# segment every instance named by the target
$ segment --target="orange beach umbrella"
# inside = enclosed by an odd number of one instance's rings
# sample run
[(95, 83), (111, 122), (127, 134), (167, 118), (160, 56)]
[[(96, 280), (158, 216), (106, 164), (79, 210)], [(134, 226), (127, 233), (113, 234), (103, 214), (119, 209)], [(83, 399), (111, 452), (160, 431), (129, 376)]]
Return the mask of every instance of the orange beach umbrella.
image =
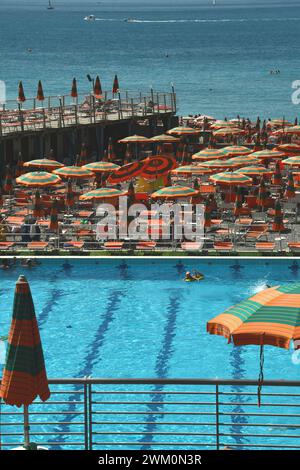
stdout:
[(78, 97), (77, 84), (76, 78), (73, 78), (72, 86), (71, 91), (71, 97), (76, 98)]
[(145, 166), (142, 171), (141, 174), (142, 177), (148, 180), (153, 180), (161, 176), (168, 174), (169, 172), (177, 167), (177, 163), (175, 158), (171, 156), (158, 155), (152, 156), (144, 160)]
[(294, 198), (295, 196), (295, 189), (293, 173), (291, 172), (289, 172), (287, 184), (286, 189), (284, 195), (285, 198)]
[(64, 166), (63, 164), (54, 160), (47, 159), (45, 158), (46, 159), (41, 159), (33, 160), (23, 163), (23, 166), (26, 167), (45, 168), (43, 169), (53, 170)]
[(21, 103), (25, 102), (26, 100), (26, 99), (25, 95), (22, 81), (19, 82), (18, 92), (18, 96), (17, 101)]
[(97, 99), (101, 99), (102, 97), (102, 89), (100, 80), (99, 76), (97, 76), (95, 81), (94, 90), (94, 97)]
[(54, 174), (57, 175), (62, 178), (86, 179), (90, 178), (94, 176), (95, 176), (94, 173), (82, 167), (78, 166), (66, 166), (53, 171)]
[(116, 184), (127, 181), (141, 174), (141, 173), (145, 167), (145, 162), (143, 161), (137, 161), (122, 166), (117, 170), (109, 176), (107, 182), (111, 184)]
[(117, 75), (115, 75), (113, 83), (113, 86), (112, 93), (115, 94), (119, 93), (119, 81)]
[(44, 97), (43, 89), (41, 81), (39, 79), (37, 93), (36, 99), (39, 101), (44, 101), (45, 98)]

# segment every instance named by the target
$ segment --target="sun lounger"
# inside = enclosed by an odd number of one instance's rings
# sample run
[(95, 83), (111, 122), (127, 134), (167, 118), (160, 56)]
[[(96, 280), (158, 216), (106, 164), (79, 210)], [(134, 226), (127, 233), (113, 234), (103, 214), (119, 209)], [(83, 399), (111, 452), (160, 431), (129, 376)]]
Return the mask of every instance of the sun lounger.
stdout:
[(83, 249), (85, 242), (83, 241), (68, 241), (64, 243), (63, 248), (71, 250), (79, 250)]
[(251, 241), (251, 240), (255, 241), (258, 240), (267, 234), (268, 230), (268, 226), (267, 224), (263, 224), (261, 225), (252, 225), (250, 229), (246, 232), (246, 240)]
[(104, 248), (110, 251), (117, 251), (122, 250), (124, 246), (124, 242), (105, 242), (103, 246)]
[(256, 250), (260, 252), (274, 252), (275, 248), (275, 243), (273, 242), (257, 242), (255, 246)]
[(27, 244), (27, 248), (31, 250), (35, 250), (40, 251), (45, 250), (47, 247), (48, 249), (49, 243), (47, 242), (31, 242)]
[(156, 242), (152, 241), (142, 241), (136, 244), (136, 250), (141, 250), (145, 251), (149, 250), (153, 250), (156, 246), (157, 245)]
[(22, 225), (25, 219), (22, 215), (21, 217), (15, 216), (10, 216), (6, 218), (5, 223), (9, 224), (10, 225)]
[(288, 245), (290, 251), (292, 252), (299, 253), (300, 251), (300, 243), (294, 242), (289, 242)]
[(221, 241), (219, 242), (215, 242), (214, 245), (214, 249), (218, 252), (231, 252), (233, 249), (233, 243), (229, 242)]
[(200, 242), (183, 242), (181, 245), (181, 249), (185, 251), (200, 251), (202, 247)]
[(0, 251), (4, 251), (9, 249), (13, 247), (16, 244), (13, 242), (0, 242)]

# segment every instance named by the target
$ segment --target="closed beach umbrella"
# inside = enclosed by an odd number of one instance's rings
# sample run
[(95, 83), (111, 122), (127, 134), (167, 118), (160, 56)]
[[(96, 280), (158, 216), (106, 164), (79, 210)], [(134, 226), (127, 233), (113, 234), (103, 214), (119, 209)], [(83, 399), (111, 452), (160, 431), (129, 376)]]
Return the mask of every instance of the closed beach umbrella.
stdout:
[(282, 183), (282, 176), (279, 162), (277, 161), (275, 166), (275, 170), (273, 178), (273, 184), (276, 185), (280, 186)]
[(121, 167), (120, 166), (110, 162), (106, 162), (100, 161), (98, 162), (94, 162), (83, 166), (82, 168), (86, 169), (95, 173), (107, 173), (115, 171), (119, 169)]
[(282, 160), (282, 162), (285, 166), (286, 165), (293, 167), (300, 167), (300, 156), (296, 156), (288, 158), (284, 160)]
[(83, 142), (81, 145), (81, 149), (78, 161), (76, 163), (77, 166), (83, 166), (87, 164), (88, 163), (87, 152), (87, 148), (85, 143)]
[(43, 401), (49, 400), (50, 395), (38, 325), (33, 302), (29, 285), (25, 277), (21, 275), (16, 284), (13, 311), (13, 317), (8, 339), (8, 346), (5, 365), (2, 376), (0, 395), (6, 404), (18, 406), (24, 406), (24, 428), (25, 448), (29, 447), (29, 434), (28, 407), (38, 396)]
[(153, 193), (151, 196), (154, 199), (175, 199), (179, 198), (192, 197), (198, 195), (199, 193), (198, 191), (194, 189), (189, 187), (179, 186), (172, 186), (170, 187), (166, 187), (159, 190)]
[(234, 208), (234, 215), (237, 216), (241, 215), (242, 209), (242, 190), (240, 186), (238, 186), (236, 193), (235, 203)]
[(102, 88), (99, 76), (97, 76), (95, 81), (94, 90), (94, 97), (97, 99), (101, 99), (102, 97)]
[(247, 155), (251, 153), (251, 150), (248, 148), (244, 146), (229, 146), (222, 148), (222, 153), (228, 157), (233, 157)]
[(55, 198), (52, 204), (50, 216), (50, 224), (49, 228), (51, 232), (52, 231), (56, 232), (58, 229), (58, 202)]
[(239, 172), (246, 175), (251, 176), (249, 177), (256, 176), (271, 175), (274, 173), (262, 165), (249, 165), (251, 166), (246, 166), (239, 169)]
[(223, 313), (210, 320), (207, 324), (207, 331), (211, 334), (223, 336), (230, 342), (233, 341), (235, 346), (254, 345), (260, 346), (260, 369), (258, 395), (260, 406), (260, 399), (261, 389), (263, 382), (263, 365), (264, 361), (263, 352), (263, 345), (269, 345), (289, 349), (291, 340), (294, 340), (294, 345), (298, 347), (298, 342), (300, 338), (299, 313), (300, 285), (298, 282), (284, 286), (278, 286), (267, 289), (234, 306), (229, 308)]
[(95, 190), (94, 190), (84, 194), (79, 197), (79, 199), (84, 201), (89, 200), (99, 200), (115, 198), (123, 196), (127, 194), (128, 193), (112, 188), (100, 188)]
[(264, 179), (263, 176), (260, 181), (258, 196), (256, 200), (257, 205), (262, 208), (266, 207), (267, 203), (267, 192)]
[(222, 158), (226, 157), (225, 156), (225, 155), (221, 149), (216, 149), (208, 148), (203, 150), (193, 155), (192, 156), (192, 160), (206, 161), (210, 160), (214, 160)]
[(84, 168), (80, 166), (66, 166), (53, 171), (54, 174), (57, 175), (62, 178), (82, 179), (86, 179), (91, 178), (95, 176), (93, 172)]
[(275, 209), (274, 220), (272, 226), (272, 230), (276, 232), (281, 232), (285, 229), (283, 221), (283, 215), (281, 205), (279, 197), (276, 201), (275, 205)]
[(210, 176), (210, 180), (217, 184), (232, 186), (236, 185), (245, 186), (251, 185), (252, 181), (252, 179), (247, 176), (242, 174), (242, 173), (235, 172), (229, 171), (231, 172), (226, 172), (220, 173)]
[(3, 190), (4, 194), (10, 194), (13, 189), (13, 184), (12, 180), (13, 180), (11, 168), (8, 166), (6, 166), (5, 178), (3, 186)]
[(74, 206), (75, 202), (74, 193), (72, 188), (72, 184), (71, 180), (68, 180), (67, 186), (66, 199), (66, 205), (68, 208), (69, 209)]
[(109, 176), (107, 182), (111, 184), (116, 184), (127, 181), (141, 174), (145, 166), (145, 162), (143, 161), (137, 161), (122, 166), (117, 170)]
[(171, 156), (157, 155), (156, 156), (152, 156), (144, 160), (145, 165), (141, 173), (142, 177), (148, 180), (152, 180), (164, 175), (168, 174), (169, 172), (177, 167), (177, 163), (175, 158)]
[(272, 150), (263, 150), (255, 152), (254, 152), (250, 154), (251, 156), (261, 160), (276, 159), (282, 158), (286, 156), (285, 155), (284, 152), (280, 151)]
[(37, 94), (36, 99), (39, 101), (44, 101), (45, 98), (44, 97), (43, 89), (41, 81), (39, 81), (38, 84)]
[(120, 143), (127, 144), (139, 144), (139, 143), (143, 144), (147, 143), (151, 143), (151, 139), (143, 136), (137, 135), (132, 135), (119, 140), (118, 142)]
[(113, 86), (112, 93), (115, 94), (119, 93), (119, 81), (117, 75), (115, 75), (113, 83)]
[(111, 136), (109, 139), (107, 151), (107, 158), (108, 162), (113, 162), (115, 158), (114, 150)]
[(76, 78), (73, 78), (72, 86), (71, 91), (71, 97), (76, 98), (78, 98), (77, 83)]
[(47, 170), (54, 170), (58, 168), (60, 168), (64, 166), (63, 164), (54, 160), (47, 159), (45, 158), (46, 159), (41, 159), (33, 160), (26, 162), (23, 165), (24, 167), (43, 168)]
[(176, 127), (171, 129), (167, 131), (167, 134), (181, 136), (187, 136), (196, 135), (200, 134), (201, 131), (190, 127), (179, 126), (181, 127)]
[(204, 217), (204, 228), (208, 228), (211, 227), (212, 224), (211, 219), (211, 211), (212, 207), (211, 206), (210, 201), (207, 200), (205, 204)]
[(26, 100), (26, 99), (25, 95), (22, 81), (19, 82), (18, 92), (18, 96), (17, 101), (21, 103), (25, 102)]
[(37, 218), (39, 218), (43, 216), (44, 212), (42, 206), (42, 202), (39, 191), (36, 191), (34, 198), (33, 209), (33, 216)]
[(22, 154), (20, 151), (18, 154), (18, 158), (16, 167), (16, 171), (15, 174), (16, 178), (23, 174), (23, 161)]
[(42, 172), (33, 172), (22, 175), (16, 179), (17, 184), (18, 184), (30, 187), (48, 187), (53, 186), (60, 182), (61, 182), (61, 180), (59, 176), (53, 174), (53, 173), (44, 172), (40, 171)]
[(293, 173), (291, 172), (289, 172), (287, 184), (286, 189), (284, 195), (285, 198), (294, 198), (295, 196), (295, 189)]

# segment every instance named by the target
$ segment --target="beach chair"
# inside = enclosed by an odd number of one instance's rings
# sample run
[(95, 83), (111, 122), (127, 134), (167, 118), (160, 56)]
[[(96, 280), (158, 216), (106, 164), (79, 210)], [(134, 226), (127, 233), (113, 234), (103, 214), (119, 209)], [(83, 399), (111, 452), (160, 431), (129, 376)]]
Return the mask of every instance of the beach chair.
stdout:
[(300, 243), (294, 242), (289, 242), (288, 244), (289, 250), (293, 253), (299, 253), (300, 251)]
[(202, 247), (201, 243), (197, 242), (183, 242), (181, 245), (181, 249), (185, 251), (200, 251)]
[(217, 252), (228, 253), (232, 252), (233, 248), (233, 244), (232, 242), (220, 241), (216, 241), (213, 246), (214, 246), (214, 248)]
[(136, 250), (149, 251), (150, 251), (156, 248), (157, 243), (154, 241), (140, 241), (136, 246)]
[(267, 236), (268, 230), (268, 225), (266, 224), (262, 224), (258, 225), (252, 225), (248, 231), (247, 230), (245, 237), (247, 242), (248, 241), (255, 241)]
[(111, 251), (118, 251), (122, 250), (124, 246), (124, 242), (110, 241), (112, 242), (105, 242), (103, 246), (104, 249)]
[(16, 244), (13, 242), (0, 242), (0, 251), (4, 251), (8, 250), (14, 246)]
[(36, 242), (34, 241), (27, 244), (27, 248), (30, 250), (42, 251), (47, 249), (49, 247), (49, 243), (47, 242)]
[(71, 241), (73, 240), (65, 242), (64, 241), (63, 248), (72, 251), (82, 250), (84, 248), (85, 242), (83, 241)]
[(274, 252), (275, 250), (275, 246), (276, 246), (274, 242), (257, 242), (255, 245), (256, 250), (259, 252)]

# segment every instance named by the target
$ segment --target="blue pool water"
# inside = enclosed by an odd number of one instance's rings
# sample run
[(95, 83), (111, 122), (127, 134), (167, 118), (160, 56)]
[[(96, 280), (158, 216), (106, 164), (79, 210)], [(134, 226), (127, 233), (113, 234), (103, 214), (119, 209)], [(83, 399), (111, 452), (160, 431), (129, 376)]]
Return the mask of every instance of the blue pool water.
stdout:
[[(0, 335), (7, 334), (10, 322), (15, 282), (19, 274), (25, 273), (30, 283), (41, 333), (48, 375), (52, 378), (89, 376), (129, 378), (140, 377), (257, 379), (259, 364), (259, 352), (256, 346), (234, 347), (221, 337), (211, 336), (206, 333), (206, 322), (232, 305), (254, 294), (268, 285), (275, 285), (300, 281), (300, 272), (291, 270), (292, 260), (261, 259), (242, 260), (222, 259), (173, 259), (69, 259), (41, 259), (41, 266), (27, 271), (18, 267), (6, 272), (0, 271)], [(41, 418), (33, 415), (32, 420), (48, 420), (50, 425), (33, 426), (34, 431), (51, 432), (51, 436), (40, 438), (42, 442), (53, 442), (55, 448), (76, 448), (75, 442), (82, 442), (82, 436), (65, 436), (66, 432), (72, 431), (81, 417), (75, 414), (82, 405), (73, 404), (79, 396), (71, 393), (65, 404), (50, 408), (70, 413), (66, 416), (51, 415)], [(154, 435), (159, 429), (155, 420), (177, 420), (172, 416), (129, 416), (125, 414), (113, 418), (128, 422), (131, 431), (140, 431), (139, 443), (142, 449), (157, 448), (154, 442), (167, 442), (168, 437)], [(299, 379), (299, 368), (291, 362), (291, 352), (273, 347), (265, 347), (265, 379)], [(162, 387), (143, 386), (150, 394), (150, 405), (137, 405), (139, 410), (152, 412), (174, 410), (174, 405), (163, 405), (164, 400), (176, 400), (176, 396), (161, 395)], [(229, 429), (236, 437), (227, 438), (227, 443), (241, 446), (253, 443), (253, 438), (243, 438), (244, 430), (239, 427), (241, 423), (262, 422), (263, 418), (233, 416)], [(233, 412), (242, 414), (251, 398), (257, 413), (256, 397), (240, 398), (238, 387), (233, 387), (234, 395), (227, 399)], [(182, 281), (185, 270), (201, 269), (206, 278), (200, 283), (186, 283)], [(202, 400), (209, 403), (197, 409), (214, 411), (213, 397), (184, 396), (189, 400)], [(170, 442), (184, 442), (183, 449), (196, 438), (190, 436), (172, 437)], [(112, 416), (102, 415), (101, 394), (95, 398), (100, 403), (93, 408), (100, 413), (97, 420), (106, 421)], [(104, 436), (104, 442), (124, 442), (124, 436)], [(214, 416), (205, 416), (204, 420), (211, 424), (210, 431), (215, 432)], [(289, 418), (290, 427), (285, 433), (297, 434), (292, 425), (298, 420)], [(208, 436), (202, 439), (209, 449), (214, 437)], [(15, 431), (12, 426), (2, 426), (2, 433)], [(191, 414), (187, 419), (195, 423), (201, 419)], [(284, 438), (278, 440), (281, 445), (294, 443)], [(138, 427), (129, 424), (134, 419), (142, 422)], [(268, 432), (281, 433), (280, 429), (269, 427)], [(116, 401), (116, 395), (107, 395), (106, 400)], [(194, 428), (187, 426), (186, 433), (197, 430), (196, 423)], [(112, 448), (138, 448), (128, 445), (116, 446)], [(111, 445), (102, 445), (94, 448), (110, 449)], [(41, 405), (35, 405), (30, 409), (41, 411)], [(94, 428), (103, 432), (103, 426), (94, 424)], [(65, 386), (64, 390), (76, 391), (73, 386)], [(2, 443), (13, 441), (2, 435)], [(126, 429), (126, 425), (118, 425), (118, 431)], [(171, 431), (178, 431), (176, 426), (169, 426)], [(185, 406), (185, 411), (194, 410), (191, 406)], [(55, 419), (59, 420), (57, 425), (50, 424)], [(22, 433), (22, 429), (16, 426), (15, 430)], [(51, 401), (57, 399), (57, 395), (53, 395)], [(122, 385), (115, 388), (122, 391)], [(268, 411), (275, 412), (271, 406)], [(103, 389), (111, 390), (112, 386)]]

